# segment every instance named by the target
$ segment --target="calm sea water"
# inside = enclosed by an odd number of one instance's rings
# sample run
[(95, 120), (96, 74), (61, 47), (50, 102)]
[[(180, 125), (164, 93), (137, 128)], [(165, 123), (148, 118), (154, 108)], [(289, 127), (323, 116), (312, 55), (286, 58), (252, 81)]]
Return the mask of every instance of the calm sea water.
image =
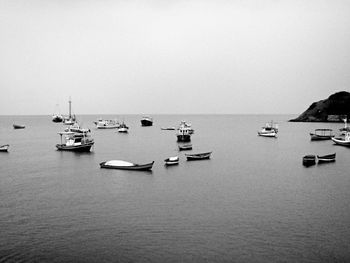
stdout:
[[(50, 116), (0, 116), (0, 144), (10, 144), (9, 153), (0, 153), (0, 262), (350, 262), (350, 148), (333, 145), (331, 141), (311, 142), (308, 133), (316, 128), (332, 128), (337, 131), (343, 124), (317, 123), (290, 123), (286, 120), (296, 116), (208, 115), (155, 115), (153, 127), (140, 127), (140, 116), (86, 116), (78, 116), (85, 128), (90, 128), (95, 142), (92, 152), (83, 154), (55, 151), (55, 144), (59, 142), (58, 132), (62, 130), (63, 125), (53, 123)], [(192, 137), (193, 152), (213, 151), (211, 159), (206, 161), (186, 162), (183, 152), (178, 152), (175, 131), (162, 131), (159, 127), (176, 126), (184, 119), (192, 123), (195, 133)], [(100, 169), (99, 163), (110, 159), (120, 159), (140, 163), (155, 161), (152, 172), (140, 172)], [(119, 134), (114, 130), (96, 130), (92, 122), (100, 117), (124, 119), (130, 130), (129, 134)], [(302, 156), (306, 154), (325, 154), (337, 152), (337, 162), (306, 168), (302, 166)], [(278, 139), (257, 137), (257, 129), (272, 119), (279, 123), (279, 135)], [(176, 155), (180, 156), (180, 165), (166, 168), (163, 162), (165, 158)], [(22, 130), (13, 130), (12, 123), (26, 124), (26, 128)]]

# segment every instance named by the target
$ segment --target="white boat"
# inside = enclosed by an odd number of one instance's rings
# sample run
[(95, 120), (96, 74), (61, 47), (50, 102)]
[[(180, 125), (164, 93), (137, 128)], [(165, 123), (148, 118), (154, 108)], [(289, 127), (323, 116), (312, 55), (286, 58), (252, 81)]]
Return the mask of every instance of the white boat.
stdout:
[(96, 126), (97, 129), (114, 129), (119, 128), (120, 125), (118, 121), (114, 120), (103, 120), (101, 119), (96, 122), (94, 122)]
[(344, 135), (349, 132), (350, 132), (350, 127), (347, 126), (347, 118), (345, 118), (343, 119), (344, 123), (344, 128), (339, 129), (339, 131), (342, 132), (340, 133)]
[(128, 130), (129, 128), (123, 121), (122, 125), (121, 123), (118, 129), (118, 132), (123, 133), (128, 133)]
[(278, 129), (278, 125), (273, 123), (273, 121), (269, 122), (271, 123), (266, 123), (266, 124), (259, 132), (258, 130), (258, 134), (259, 136), (268, 137), (277, 137)]
[(346, 146), (350, 146), (350, 132), (347, 132), (344, 137), (336, 137), (338, 138), (333, 137), (331, 138), (334, 143), (338, 145)]
[(65, 132), (83, 133), (87, 133), (90, 132), (90, 129), (83, 128), (78, 124), (80, 123), (76, 122), (74, 123), (65, 129)]
[(175, 165), (179, 164), (179, 157), (177, 156), (173, 156), (175, 157), (170, 157), (164, 160), (165, 161), (165, 165)]
[(0, 146), (0, 152), (7, 152), (9, 147), (9, 144), (4, 145)]
[(150, 162), (152, 163), (141, 164), (137, 164), (121, 160), (109, 160), (111, 161), (107, 161), (100, 163), (100, 167), (102, 168), (113, 169), (130, 170), (143, 171), (147, 171), (151, 170), (154, 163), (154, 161)]

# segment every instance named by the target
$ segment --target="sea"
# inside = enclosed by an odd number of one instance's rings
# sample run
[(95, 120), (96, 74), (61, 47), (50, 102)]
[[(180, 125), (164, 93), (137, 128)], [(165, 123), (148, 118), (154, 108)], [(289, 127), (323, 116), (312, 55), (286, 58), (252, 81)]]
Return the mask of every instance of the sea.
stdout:
[[(91, 129), (95, 144), (90, 153), (78, 153), (57, 151), (55, 145), (60, 142), (59, 132), (66, 128), (60, 123), (53, 123), (50, 116), (0, 116), (0, 144), (10, 144), (9, 153), (0, 153), (0, 262), (318, 262), (350, 262), (350, 148), (335, 145), (330, 141), (311, 141), (309, 134), (318, 128), (330, 128), (336, 132), (345, 125), (341, 123), (303, 123), (287, 122), (295, 115), (152, 115), (155, 123), (150, 127), (140, 127), (141, 115), (82, 115), (77, 117), (82, 127)], [(210, 160), (186, 161), (185, 152), (179, 152), (175, 131), (164, 131), (161, 127), (178, 126), (183, 119), (190, 123), (195, 131), (192, 137), (193, 153), (212, 151)], [(99, 163), (108, 160), (123, 160), (141, 164), (154, 161), (153, 170), (148, 172), (101, 169)], [(97, 130), (92, 122), (100, 118), (124, 121), (130, 128), (128, 134), (121, 134), (114, 130)], [(336, 152), (336, 162), (306, 167), (302, 166), (302, 156), (309, 154), (322, 155)], [(272, 120), (279, 124), (278, 138), (266, 138), (257, 136), (257, 130)], [(179, 156), (181, 162), (176, 166), (166, 167), (163, 160), (172, 156)], [(25, 129), (15, 130), (11, 127), (14, 123), (26, 125)]]

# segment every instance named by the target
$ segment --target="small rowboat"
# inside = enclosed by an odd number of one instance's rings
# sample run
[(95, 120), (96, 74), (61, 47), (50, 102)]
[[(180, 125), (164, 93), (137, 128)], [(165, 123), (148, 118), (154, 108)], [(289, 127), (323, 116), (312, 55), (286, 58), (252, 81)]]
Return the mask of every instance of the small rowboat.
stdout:
[(177, 156), (173, 157), (170, 157), (164, 160), (165, 161), (165, 165), (175, 165), (179, 164), (179, 157)]
[(316, 129), (314, 133), (310, 133), (311, 139), (312, 141), (317, 140), (330, 140), (333, 136), (334, 138), (333, 130), (331, 129)]
[(7, 152), (9, 147), (9, 145), (8, 144), (0, 146), (0, 152)]
[(205, 152), (205, 153), (189, 154), (185, 154), (186, 157), (188, 161), (195, 160), (199, 160), (210, 159), (211, 153), (213, 152)]
[(13, 124), (13, 128), (16, 129), (24, 129), (25, 127), (25, 125), (23, 125)]
[(344, 138), (341, 137), (337, 138), (332, 137), (334, 138), (331, 138), (334, 143), (338, 145), (346, 146), (350, 146), (350, 133), (349, 132), (347, 133), (346, 134)]
[(314, 155), (307, 155), (303, 157), (303, 165), (307, 167), (313, 165), (315, 165), (316, 161), (316, 156)]
[(175, 130), (175, 127), (162, 127), (161, 130)]
[(121, 160), (112, 160), (108, 161), (100, 163), (100, 167), (103, 168), (112, 169), (131, 170), (146, 171), (151, 170), (154, 163), (154, 161), (150, 162), (152, 163), (141, 164), (137, 164)]
[(186, 144), (184, 145), (180, 145), (178, 146), (180, 151), (185, 150), (192, 150), (192, 144)]
[(330, 154), (321, 156), (317, 155), (318, 163), (334, 162), (336, 157), (336, 153), (332, 154)]

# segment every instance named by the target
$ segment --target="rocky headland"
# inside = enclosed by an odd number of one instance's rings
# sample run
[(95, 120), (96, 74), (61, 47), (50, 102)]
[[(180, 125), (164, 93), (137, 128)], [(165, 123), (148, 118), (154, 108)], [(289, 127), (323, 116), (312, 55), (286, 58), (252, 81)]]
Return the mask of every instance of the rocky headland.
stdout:
[(345, 91), (341, 91), (333, 94), (326, 99), (315, 102), (310, 105), (309, 108), (296, 118), (289, 121), (296, 122), (342, 122), (344, 118), (350, 117), (350, 93)]

